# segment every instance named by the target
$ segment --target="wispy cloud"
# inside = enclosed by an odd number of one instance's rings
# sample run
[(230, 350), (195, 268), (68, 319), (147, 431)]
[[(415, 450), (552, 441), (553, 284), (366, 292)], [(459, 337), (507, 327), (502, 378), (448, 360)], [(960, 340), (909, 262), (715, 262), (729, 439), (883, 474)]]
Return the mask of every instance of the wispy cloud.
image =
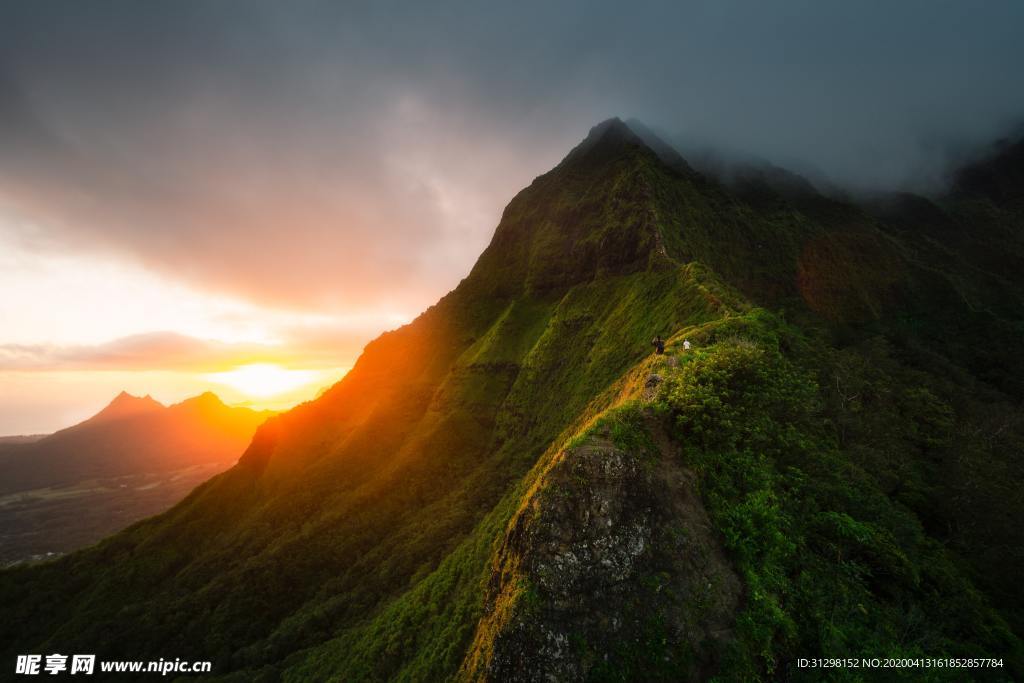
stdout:
[(244, 364), (270, 362), (290, 367), (332, 368), (349, 366), (366, 342), (365, 331), (319, 330), (307, 338), (293, 338), (281, 344), (228, 343), (199, 339), (172, 332), (155, 332), (129, 336), (98, 344), (70, 345), (22, 344), (0, 344), (0, 371), (123, 370), (143, 371), (154, 370), (189, 372), (209, 372)]

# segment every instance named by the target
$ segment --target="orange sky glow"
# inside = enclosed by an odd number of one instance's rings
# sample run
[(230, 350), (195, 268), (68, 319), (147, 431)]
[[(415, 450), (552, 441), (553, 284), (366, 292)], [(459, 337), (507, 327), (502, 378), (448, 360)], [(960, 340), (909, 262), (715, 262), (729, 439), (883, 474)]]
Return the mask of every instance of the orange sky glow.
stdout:
[(331, 314), (267, 306), (186, 285), (126, 260), (103, 255), (32, 250), (0, 232), (0, 322), (0, 384), (0, 435), (44, 433), (69, 426), (96, 413), (121, 390), (170, 403), (210, 390), (229, 403), (280, 411), (314, 397), (345, 375), (365, 343), (381, 332), (409, 321), (405, 312), (376, 310)]

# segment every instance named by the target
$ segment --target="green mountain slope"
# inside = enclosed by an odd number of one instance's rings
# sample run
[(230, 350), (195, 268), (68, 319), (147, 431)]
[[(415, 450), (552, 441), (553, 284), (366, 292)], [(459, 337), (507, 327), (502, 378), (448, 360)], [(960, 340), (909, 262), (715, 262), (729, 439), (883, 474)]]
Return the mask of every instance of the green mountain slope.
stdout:
[[(1020, 270), (987, 271), (983, 260), (950, 260), (956, 243), (921, 236), (924, 229), (897, 209), (884, 214), (810, 193), (788, 197), (766, 185), (753, 197), (719, 185), (613, 119), (598, 126), (562, 163), (518, 194), (507, 207), (490, 245), (461, 285), (409, 325), (372, 341), (349, 375), (320, 398), (266, 423), (236, 467), (207, 483), (168, 513), (141, 523), (97, 546), (45, 566), (0, 573), (3, 656), (26, 652), (93, 652), (110, 658), (209, 657), (223, 680), (536, 680), (550, 674), (561, 679), (801, 678), (794, 659), (806, 656), (993, 656), (1003, 658), (1005, 679), (1022, 673), (1021, 607), (1006, 556), (1019, 558), (1021, 399)], [(1008, 259), (1018, 258), (1019, 215), (986, 199), (994, 213), (980, 226)], [(934, 210), (958, 225), (975, 224), (956, 208), (980, 200), (952, 198)], [(650, 355), (655, 333), (670, 339), (666, 356)]]

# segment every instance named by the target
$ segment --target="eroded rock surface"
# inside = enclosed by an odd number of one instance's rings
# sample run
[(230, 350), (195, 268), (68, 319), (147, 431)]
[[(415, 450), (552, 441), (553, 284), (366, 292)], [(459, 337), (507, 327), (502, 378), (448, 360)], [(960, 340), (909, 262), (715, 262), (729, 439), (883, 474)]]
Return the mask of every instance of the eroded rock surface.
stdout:
[(666, 680), (699, 680), (713, 673), (720, 647), (731, 635), (730, 629), (741, 595), (740, 581), (728, 563), (694, 487), (692, 474), (682, 466), (670, 442), (657, 430), (651, 452), (628, 452), (598, 435), (556, 457), (511, 522), (495, 561), (487, 596), (486, 611), (461, 674), (467, 679), (503, 681), (564, 681), (601, 679)]

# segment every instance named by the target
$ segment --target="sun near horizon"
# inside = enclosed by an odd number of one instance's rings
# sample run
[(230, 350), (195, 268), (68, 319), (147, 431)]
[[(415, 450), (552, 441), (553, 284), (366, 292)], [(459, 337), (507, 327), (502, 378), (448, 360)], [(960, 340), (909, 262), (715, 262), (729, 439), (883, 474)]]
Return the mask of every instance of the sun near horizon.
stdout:
[[(321, 370), (287, 368), (273, 362), (260, 362), (240, 365), (228, 370), (208, 373), (204, 377), (230, 395), (237, 394), (244, 398), (245, 405), (258, 408), (281, 409), (284, 405), (293, 405), (313, 397), (324, 388), (328, 372)], [(340, 374), (334, 380), (341, 379)]]
[(355, 361), (364, 345), (382, 332), (408, 322), (420, 303), (401, 301), (379, 306), (367, 293), (365, 303), (280, 302), (256, 292), (231, 293), (214, 286), (182, 281), (163, 271), (104, 254), (41, 253), (10, 235), (12, 220), (0, 215), (0, 291), (20, 293), (0, 299), (0, 330), (0, 436), (51, 433), (91, 417), (122, 391), (172, 404), (211, 390), (229, 404), (281, 411), (316, 397), (323, 389), (339, 381)]

